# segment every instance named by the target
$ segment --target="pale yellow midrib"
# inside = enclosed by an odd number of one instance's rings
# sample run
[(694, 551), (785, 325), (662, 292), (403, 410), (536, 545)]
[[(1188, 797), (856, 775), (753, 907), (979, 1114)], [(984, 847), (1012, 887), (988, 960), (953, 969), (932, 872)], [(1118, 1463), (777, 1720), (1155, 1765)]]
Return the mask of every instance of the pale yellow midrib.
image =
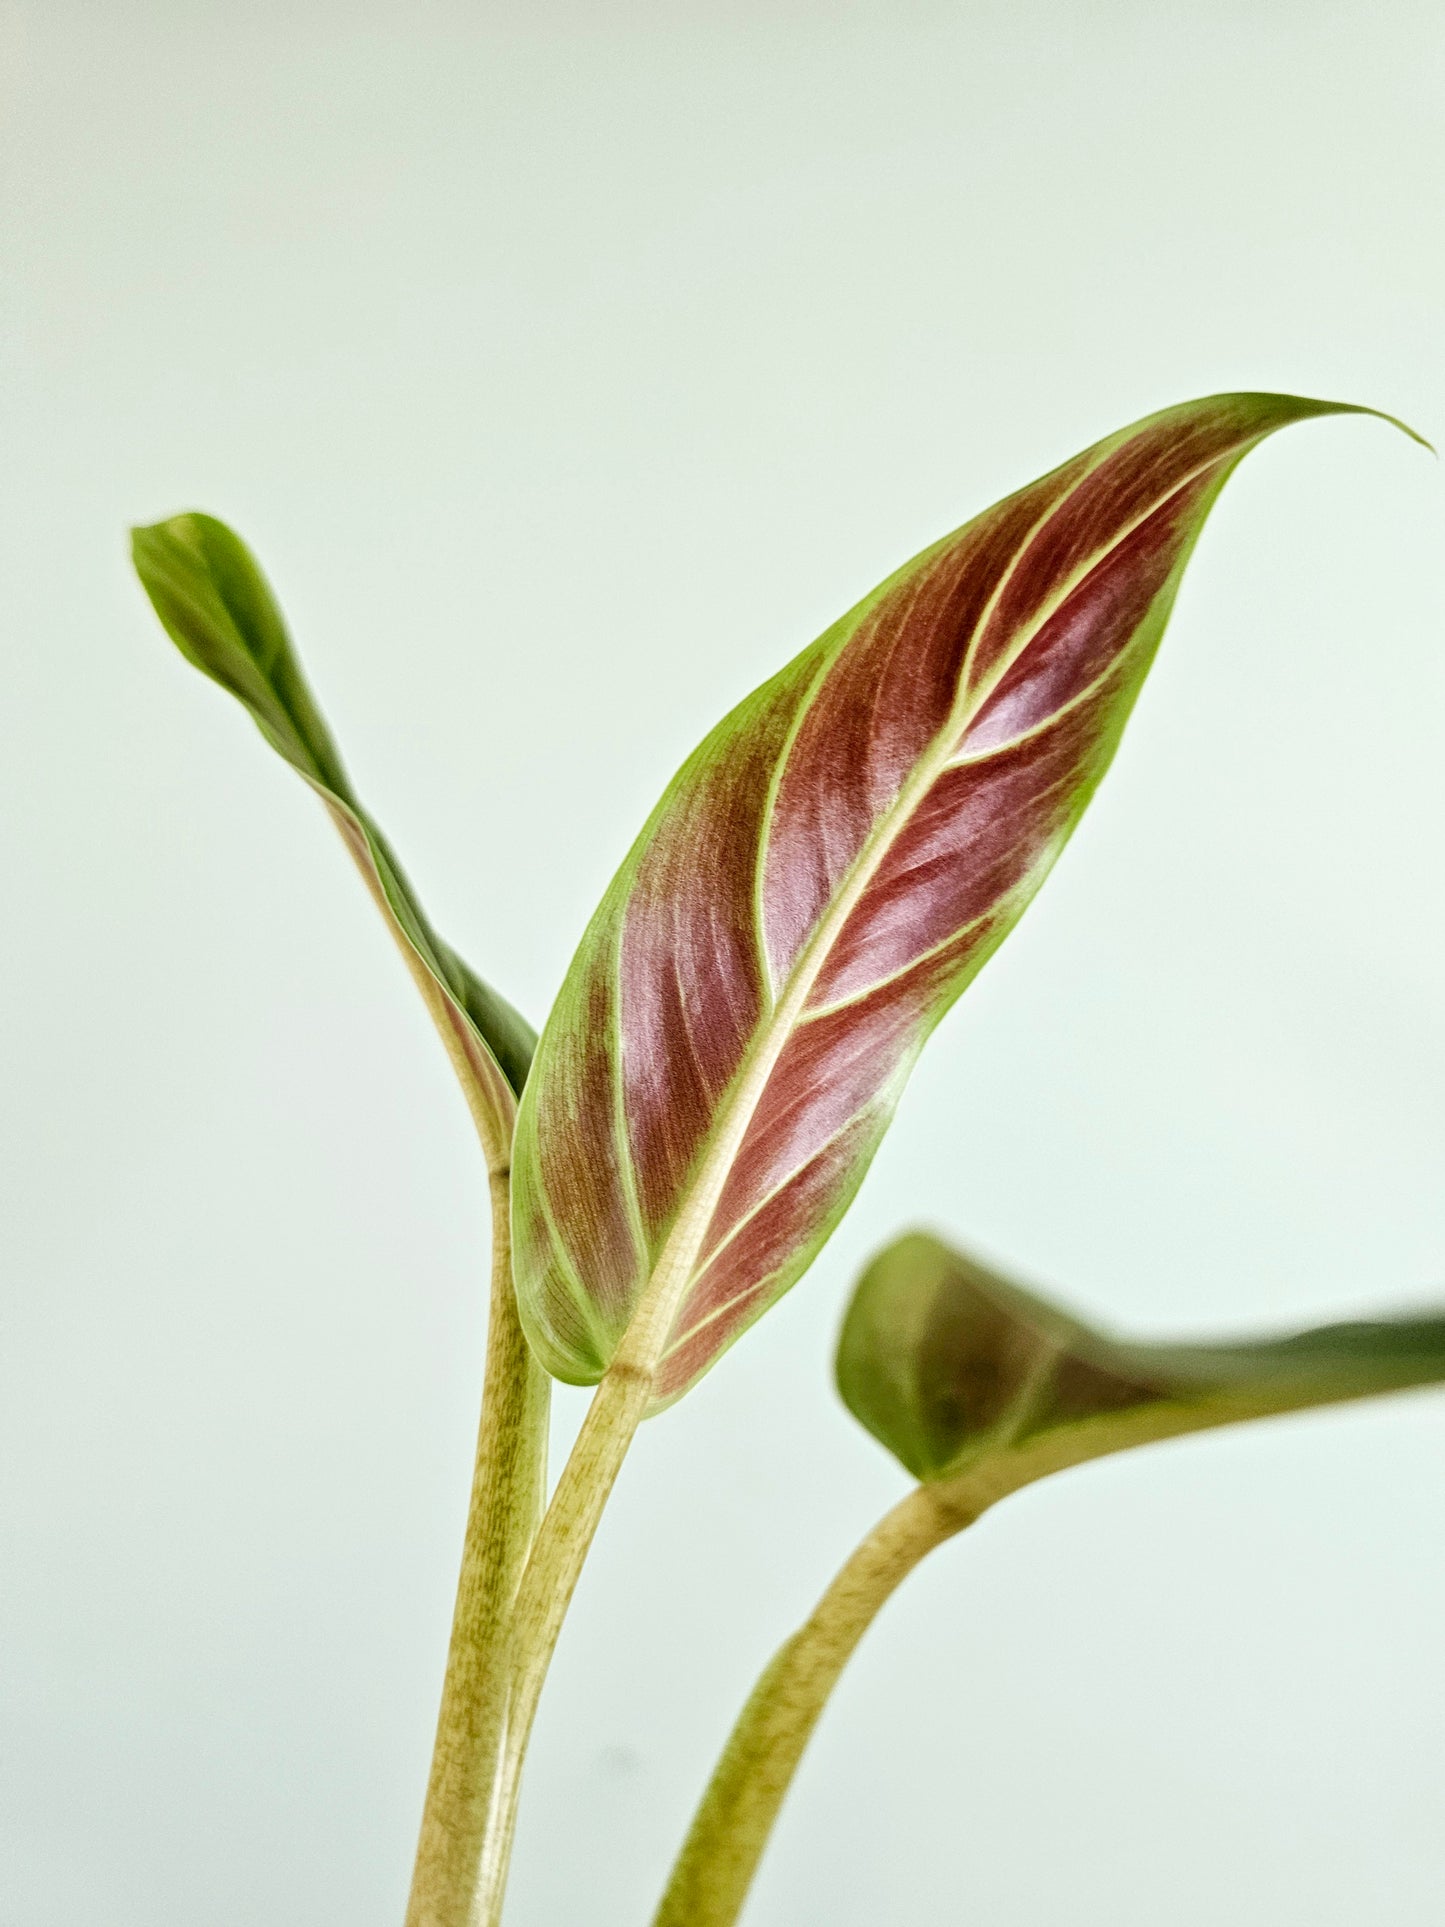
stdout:
[(651, 1374), (662, 1359), (673, 1320), (692, 1278), (710, 1221), (735, 1157), (778, 1060), (837, 937), (897, 835), (937, 777), (950, 737), (946, 727), (868, 838), (846, 882), (805, 945), (786, 988), (751, 1049), (746, 1067), (726, 1106), (725, 1116), (701, 1164), (687, 1201), (674, 1224), (639, 1300), (616, 1360)]

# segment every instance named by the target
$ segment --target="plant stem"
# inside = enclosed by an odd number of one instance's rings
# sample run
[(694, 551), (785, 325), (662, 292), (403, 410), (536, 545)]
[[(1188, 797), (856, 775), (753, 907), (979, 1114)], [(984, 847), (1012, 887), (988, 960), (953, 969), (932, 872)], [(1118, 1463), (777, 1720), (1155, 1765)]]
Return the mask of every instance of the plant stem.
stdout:
[(519, 1325), (512, 1282), (508, 1175), (505, 1170), (492, 1172), (492, 1277), (482, 1413), (461, 1568), (435, 1744), (406, 1921), (408, 1927), (467, 1927), (502, 1767), (504, 1668), (508, 1622), (519, 1580), (538, 1524), (545, 1492), (546, 1443), (550, 1382), (531, 1354)]
[(808, 1621), (781, 1647), (759, 1679), (731, 1733), (676, 1862), (652, 1927), (734, 1927), (791, 1780), (828, 1698), (864, 1632), (899, 1584), (931, 1550), (970, 1525), (998, 1501), (1051, 1474), (1119, 1450), (1250, 1415), (1243, 1407), (1222, 1416), (1217, 1404), (1105, 1414), (1094, 1423), (1003, 1447), (949, 1479), (921, 1484), (886, 1515), (841, 1568)]
[(531, 1549), (511, 1617), (507, 1667), (509, 1688), (494, 1820), (490, 1827), (470, 1927), (499, 1927), (509, 1864), (522, 1767), (541, 1690), (579, 1576), (615, 1480), (651, 1397), (652, 1373), (617, 1360), (601, 1380)]
[(921, 1485), (883, 1518), (842, 1567), (806, 1623), (779, 1649), (759, 1680), (736, 1723), (695, 1816), (654, 1921), (654, 1927), (732, 1927), (742, 1907), (785, 1794), (826, 1701), (864, 1632), (895, 1589), (929, 1551), (973, 1522), (983, 1508), (958, 1495)]

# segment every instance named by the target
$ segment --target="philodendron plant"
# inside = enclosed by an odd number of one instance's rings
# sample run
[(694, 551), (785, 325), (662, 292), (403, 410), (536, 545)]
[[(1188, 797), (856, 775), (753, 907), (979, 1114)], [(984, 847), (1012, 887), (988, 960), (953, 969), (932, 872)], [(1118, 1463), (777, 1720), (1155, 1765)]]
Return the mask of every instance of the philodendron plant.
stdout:
[[(1215, 498), (1241, 458), (1275, 430), (1316, 416), (1374, 411), (1273, 394), (1239, 392), (1175, 406), (1105, 439), (922, 551), (734, 709), (684, 762), (623, 862), (582, 939), (541, 1037), (436, 934), (385, 838), (355, 793), (256, 561), (223, 523), (188, 513), (134, 533), (134, 561), (158, 616), (185, 657), (242, 701), (268, 741), (320, 796), (398, 945), (452, 1061), (480, 1139), (492, 1199), (492, 1273), (483, 1408), (462, 1567), (407, 1927), (494, 1927), (501, 1917), (522, 1769), (539, 1693), (584, 1560), (637, 1427), (681, 1398), (808, 1268), (856, 1193), (925, 1040), (1010, 931), (1049, 872), (1107, 768), (1163, 633), (1187, 560)], [(914, 1232), (891, 1244), (863, 1273), (843, 1324), (836, 1369), (842, 1399), (913, 1481), (763, 1672), (721, 1756), (655, 1915), (655, 1927), (723, 1927), (736, 1920), (797, 1762), (850, 1652), (889, 1594), (925, 1554), (1008, 1494), (1051, 1473), (1168, 1436), (1445, 1379), (1445, 1311), (1212, 1346), (1131, 1343), (1096, 1329), (929, 1235)], [(550, 1378), (597, 1387), (571, 1455), (548, 1496), (545, 1444)]]

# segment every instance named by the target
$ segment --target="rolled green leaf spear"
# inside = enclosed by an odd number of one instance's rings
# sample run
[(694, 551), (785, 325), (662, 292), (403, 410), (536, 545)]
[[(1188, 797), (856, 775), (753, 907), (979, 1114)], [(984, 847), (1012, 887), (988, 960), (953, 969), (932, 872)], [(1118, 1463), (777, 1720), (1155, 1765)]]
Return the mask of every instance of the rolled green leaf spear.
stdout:
[(186, 658), (243, 703), (267, 741), (306, 781), (324, 804), (398, 945), (457, 1074), (487, 1162), (492, 1213), (492, 1267), (483, 1403), (462, 1562), (413, 1894), (413, 1917), (419, 1921), (462, 1920), (499, 1796), (505, 1682), (499, 1667), (504, 1624), (544, 1504), (550, 1383), (522, 1337), (512, 1283), (510, 1243), (510, 1156), (517, 1101), (536, 1043), (525, 1020), (481, 980), (433, 930), (389, 845), (359, 802), (296, 657), (283, 618), (255, 559), (234, 532), (208, 515), (187, 514), (132, 533), (136, 572), (167, 631)]
[[(1110, 436), (917, 555), (725, 718), (681, 768), (627, 857), (584, 936), (535, 1053), (528, 1026), (432, 932), (405, 876), (352, 790), (258, 567), (238, 538), (211, 517), (189, 514), (135, 533), (135, 563), (158, 614), (183, 655), (233, 694), (324, 802), (392, 932), (455, 1066), (488, 1164), (494, 1218), (492, 1295), (482, 1426), (453, 1630), (407, 1927), (495, 1927), (500, 1919), (523, 1762), (538, 1697), (583, 1562), (637, 1425), (682, 1395), (807, 1268), (853, 1199), (926, 1038), (1017, 922), (1067, 841), (1108, 766), (1165, 628), (1187, 561), (1214, 500), (1241, 458), (1280, 427), (1316, 416), (1373, 411), (1279, 395), (1244, 393), (1178, 405)], [(812, 1719), (809, 1696), (828, 1675), (814, 1636), (782, 1664), (787, 1693), (765, 1692), (753, 1737), (705, 1806), (679, 1874), (694, 1920), (731, 1919), (779, 1795)], [(846, 1569), (823, 1616), (839, 1663), (901, 1571), (1004, 1490), (1053, 1468), (1047, 1436), (942, 1480), (930, 1474)], [(598, 1386), (572, 1453), (541, 1519), (547, 1384), (538, 1363), (563, 1380)], [(777, 1723), (810, 1650), (801, 1715)], [(735, 1871), (699, 1875), (721, 1853)]]
[(787, 1789), (820, 1714), (857, 1643), (894, 1590), (930, 1551), (968, 1526), (1001, 1499), (1051, 1474), (1158, 1440), (1254, 1419), (1445, 1381), (1445, 1311), (1327, 1327), (1272, 1340), (1172, 1346), (1123, 1342), (1079, 1320), (927, 1234), (913, 1232), (888, 1247), (863, 1273), (842, 1328), (835, 1368), (845, 1404), (919, 1482), (847, 1560), (805, 1625), (777, 1652), (744, 1708), (706, 1790), (653, 1927), (728, 1927), (738, 1916)]

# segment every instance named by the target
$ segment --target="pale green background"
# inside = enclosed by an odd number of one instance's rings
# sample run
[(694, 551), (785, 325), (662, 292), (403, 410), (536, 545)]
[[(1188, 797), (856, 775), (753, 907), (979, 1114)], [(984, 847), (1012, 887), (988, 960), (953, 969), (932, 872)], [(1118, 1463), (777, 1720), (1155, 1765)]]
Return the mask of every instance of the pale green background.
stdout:
[[(483, 1193), (460, 1102), (403, 974), (318, 810), (236, 712), (173, 657), (126, 574), (123, 526), (195, 504), (235, 520), (273, 571), (356, 773), (448, 935), (539, 1019), (587, 913), (665, 777), (714, 718), (910, 551), (1080, 445), (1161, 403), (1227, 386), (1275, 386), (1378, 403), (1445, 437), (1445, 12), (1425, 4), (1151, 5), (79, 5), (37, 0), (4, 12), (9, 411), (1, 759), (5, 896), (0, 1354), (0, 1927), (396, 1927), (402, 1908), (455, 1570), (482, 1345)], [(902, 1479), (833, 1403), (827, 1360), (846, 1282), (863, 1255), (907, 1221), (932, 1219), (1105, 1316), (1153, 1330), (1254, 1327), (1445, 1293), (1445, 486), (1429, 457), (1376, 424), (1304, 426), (1251, 459), (1215, 515), (1115, 773), (1039, 905), (932, 1047), (856, 1211), (803, 1287), (636, 1449), (565, 1637), (537, 1733), (510, 1918), (519, 1927), (640, 1927), (716, 1743), (755, 1669)], [(1434, 1927), (1445, 1898), (1445, 1394), (1160, 1449), (1029, 1494), (931, 1562), (872, 1635), (809, 1755), (748, 1926)]]

